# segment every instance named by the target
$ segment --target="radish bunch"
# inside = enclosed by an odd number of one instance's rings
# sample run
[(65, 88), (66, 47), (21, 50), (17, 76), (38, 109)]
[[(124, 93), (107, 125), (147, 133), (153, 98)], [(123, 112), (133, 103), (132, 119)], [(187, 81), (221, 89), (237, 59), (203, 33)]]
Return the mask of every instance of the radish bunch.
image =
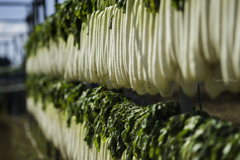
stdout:
[(60, 37), (57, 43), (51, 40), (49, 41), (50, 47), (39, 47), (35, 56), (29, 56), (27, 63), (27, 73), (33, 73), (44, 74), (63, 78), (69, 81), (79, 79), (86, 82), (104, 84), (110, 89), (117, 89), (122, 87), (131, 88), (141, 95), (148, 93), (152, 95), (159, 93), (163, 96), (171, 96), (174, 85), (180, 86), (187, 95), (192, 96), (197, 92), (197, 83), (204, 83), (208, 94), (213, 98), (225, 90), (236, 92), (240, 91), (240, 85), (239, 81), (240, 75), (240, 49), (239, 44), (240, 38), (240, 3), (236, 0), (197, 0), (185, 1), (184, 12), (176, 10), (171, 4), (171, 0), (161, 0), (159, 9), (156, 13), (152, 13), (145, 8), (145, 3), (141, 0), (128, 0), (126, 6), (125, 13), (123, 13), (123, 8), (118, 10), (117, 5), (107, 7), (102, 11), (95, 11), (87, 16), (87, 23), (82, 23), (80, 38), (80, 46), (74, 45), (74, 35), (69, 35), (66, 44)]

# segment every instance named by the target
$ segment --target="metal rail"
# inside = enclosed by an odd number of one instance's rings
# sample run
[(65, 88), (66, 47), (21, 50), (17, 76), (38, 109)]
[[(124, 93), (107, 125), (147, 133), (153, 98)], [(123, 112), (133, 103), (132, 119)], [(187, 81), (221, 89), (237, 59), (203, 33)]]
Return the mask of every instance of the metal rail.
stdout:
[(31, 2), (0, 2), (0, 6), (16, 6), (19, 7), (17, 6), (21, 7), (30, 6), (31, 4)]

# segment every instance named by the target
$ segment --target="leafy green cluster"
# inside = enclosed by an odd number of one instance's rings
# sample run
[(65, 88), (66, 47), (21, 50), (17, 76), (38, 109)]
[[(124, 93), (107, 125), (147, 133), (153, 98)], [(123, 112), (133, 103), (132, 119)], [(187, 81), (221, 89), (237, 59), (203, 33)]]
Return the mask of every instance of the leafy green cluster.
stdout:
[[(239, 136), (239, 130), (232, 125), (231, 123), (222, 121), (218, 119), (214, 118), (208, 118), (197, 115), (193, 116), (188, 113), (172, 117), (171, 117), (165, 128), (160, 131), (160, 135), (158, 141), (159, 142), (158, 149), (163, 160), (164, 159), (212, 159), (216, 160), (225, 159), (234, 159), (240, 156), (239, 152), (236, 152), (236, 150), (231, 150), (230, 148), (226, 148), (228, 143), (232, 142), (236, 143), (236, 138), (233, 137)], [(239, 148), (239, 145), (236, 145), (234, 149)], [(237, 140), (240, 142), (240, 139)]]
[(176, 9), (179, 11), (184, 11), (184, 4), (186, 0), (171, 0), (171, 5)]
[(85, 123), (86, 129), (85, 140), (90, 148), (94, 142), (96, 149), (100, 149), (101, 140), (105, 141), (109, 138), (108, 147), (114, 160), (120, 158), (126, 149), (126, 160), (132, 160), (134, 156), (143, 160), (156, 160), (160, 157), (167, 160), (170, 159), (184, 160), (199, 159), (214, 159), (218, 160), (223, 159), (230, 159), (240, 158), (240, 135), (239, 130), (230, 123), (222, 121), (216, 118), (211, 118), (206, 112), (200, 111), (195, 111), (191, 113), (180, 114), (180, 105), (176, 102), (160, 103), (145, 107), (136, 105), (130, 100), (125, 98), (122, 90), (108, 90), (103, 86), (93, 89), (86, 86), (80, 82), (72, 82), (67, 83), (62, 80), (33, 75), (28, 78), (27, 83), (29, 96), (33, 96), (36, 101), (40, 96), (43, 102), (48, 101), (52, 102), (59, 111), (64, 110), (68, 113), (67, 123), (70, 125), (71, 117), (75, 115), (76, 123)]
[(155, 13), (159, 10), (160, 4), (160, 0), (142, 0), (145, 2), (145, 6), (151, 13)]

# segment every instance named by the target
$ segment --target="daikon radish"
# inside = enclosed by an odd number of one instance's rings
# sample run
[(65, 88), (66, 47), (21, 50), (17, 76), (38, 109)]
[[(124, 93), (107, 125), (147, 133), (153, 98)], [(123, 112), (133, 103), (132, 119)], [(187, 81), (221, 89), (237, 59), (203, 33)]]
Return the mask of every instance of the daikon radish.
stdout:
[(85, 54), (85, 61), (86, 61), (85, 65), (85, 69), (86, 79), (88, 83), (92, 83), (91, 74), (91, 69), (90, 71), (91, 65), (91, 59), (90, 61), (91, 57), (90, 58), (91, 54), (91, 49), (93, 41), (93, 35), (94, 29), (93, 31), (94, 25), (95, 11), (94, 14), (93, 12), (89, 18), (88, 16), (88, 23), (89, 21), (88, 28), (89, 28), (88, 35), (88, 45), (87, 43), (88, 48), (87, 48), (85, 53), (82, 54)]
[(221, 73), (221, 69), (220, 65), (216, 65), (212, 70), (211, 68), (211, 71), (207, 78), (205, 82), (205, 89), (206, 91), (212, 99), (216, 98), (219, 94), (223, 92), (225, 89)]
[(111, 51), (110, 49), (111, 47), (110, 43), (111, 45), (111, 38), (110, 34), (111, 30), (109, 28), (111, 20), (112, 13), (113, 11), (113, 7), (108, 7), (107, 12), (107, 20), (106, 37), (106, 42), (104, 47), (105, 47), (104, 53), (105, 57), (105, 62), (106, 74), (104, 78), (105, 79), (105, 83), (108, 89), (112, 89), (113, 88), (112, 83), (109, 78), (111, 69), (111, 64), (110, 57), (111, 59), (110, 55)]
[(80, 50), (79, 51), (78, 47), (77, 43), (74, 47), (73, 52), (74, 50), (74, 56), (73, 63), (72, 68), (73, 66), (73, 75), (72, 79), (74, 80), (78, 80), (79, 77), (78, 72), (79, 74), (78, 69), (78, 57), (80, 53), (79, 54)]
[(138, 11), (137, 18), (135, 33), (136, 37), (135, 38), (135, 45), (136, 49), (135, 52), (137, 59), (137, 72), (134, 72), (138, 74), (137, 75), (135, 80), (137, 85), (136, 90), (139, 95), (143, 95), (147, 93), (145, 86), (145, 83), (143, 75), (143, 65), (142, 60), (143, 52), (142, 48), (143, 44), (143, 24), (144, 11), (145, 7), (144, 6), (143, 1), (140, 1), (140, 3), (137, 13)]
[(123, 60), (124, 65), (124, 69), (125, 69), (127, 85), (126, 88), (130, 88), (129, 69), (130, 67), (129, 62), (130, 64), (129, 54), (131, 54), (130, 50), (128, 49), (132, 46), (129, 45), (130, 40), (129, 42), (131, 31), (130, 33), (131, 21), (131, 15), (134, 4), (134, 0), (129, 0), (127, 1), (126, 10), (126, 17), (124, 26), (123, 35), (123, 56), (124, 62)]
[(209, 35), (210, 33), (209, 39), (210, 37), (211, 45), (212, 43), (216, 54), (217, 60), (218, 58), (217, 62), (221, 61), (220, 60), (220, 55), (221, 41), (222, 27), (221, 22), (222, 18), (222, 10), (221, 3), (224, 1), (220, 0), (211, 0), (210, 2), (209, 19), (209, 26), (210, 30)]
[(129, 78), (131, 87), (132, 89), (134, 85), (133, 78), (133, 53), (134, 48), (133, 46), (134, 42), (133, 44), (134, 36), (133, 28), (132, 26), (134, 25), (132, 25), (136, 19), (134, 15), (133, 17), (133, 13), (136, 11), (136, 7), (135, 2), (136, 2), (138, 1), (134, 1), (133, 10), (132, 8), (131, 15), (131, 20), (129, 30), (129, 54), (128, 53), (129, 57)]
[(198, 1), (200, 9), (200, 25), (201, 33), (200, 35), (203, 52), (205, 60), (210, 64), (214, 64), (218, 63), (218, 60), (215, 49), (213, 48), (213, 44), (211, 40), (211, 35), (210, 31), (213, 26), (210, 26), (211, 22), (210, 24), (211, 10), (210, 5), (211, 1), (207, 0), (200, 0), (202, 1)]
[(154, 14), (150, 13), (148, 12), (150, 11), (145, 10), (144, 19), (144, 25), (143, 36), (143, 40), (145, 40), (145, 44), (143, 41), (143, 72), (145, 84), (146, 91), (151, 95), (154, 95), (158, 93), (158, 89), (154, 86), (151, 80), (150, 75), (152, 69), (151, 65), (152, 61), (151, 62), (153, 44), (153, 40), (154, 18)]
[(221, 49), (220, 61), (221, 65), (222, 76), (224, 80), (224, 83), (227, 88), (228, 89), (233, 92), (238, 92), (240, 88), (239, 83), (233, 82), (232, 79), (236, 79), (233, 68), (232, 61), (233, 43), (235, 32), (235, 18), (237, 10), (235, 2), (235, 0), (230, 0), (228, 1), (224, 1), (222, 4), (222, 9), (223, 13), (222, 20)]
[[(203, 82), (207, 76), (210, 67), (209, 65), (206, 61), (203, 56), (203, 53), (201, 41), (199, 41), (201, 32), (200, 27), (200, 12), (201, 2), (197, 0), (192, 0), (190, 4), (190, 20), (189, 28), (188, 33), (189, 31), (188, 52), (187, 62), (189, 65), (190, 75), (189, 78), (191, 79), (186, 82), (192, 83), (196, 82), (194, 81)], [(206, 35), (202, 35), (203, 38)]]
[[(83, 45), (85, 46), (80, 48), (81, 52), (81, 61), (80, 59), (79, 63), (81, 67), (80, 68), (80, 72), (82, 72), (81, 78), (82, 77), (84, 77), (85, 81), (89, 83), (90, 81), (90, 76), (88, 70), (89, 72), (89, 63), (88, 59), (89, 51), (88, 53), (89, 49), (89, 36), (92, 36), (90, 35), (89, 34), (89, 33), (91, 29), (92, 16), (88, 15), (87, 17), (87, 21), (88, 20), (86, 24), (82, 24), (82, 28), (81, 35), (82, 33), (81, 39), (81, 43), (86, 43)], [(84, 33), (83, 31), (84, 29)]]
[(177, 82), (176, 82), (182, 89), (184, 93), (190, 97), (192, 97), (196, 94), (197, 90), (197, 84), (199, 83), (195, 82), (191, 83), (186, 83), (186, 81), (184, 80), (182, 75), (180, 71), (178, 71), (176, 75), (177, 79)]
[(159, 25), (161, 25), (159, 22), (159, 13), (156, 13), (155, 18), (154, 35), (153, 44), (153, 48), (152, 65), (152, 74), (153, 84), (158, 88), (159, 92), (163, 97), (170, 96), (171, 96), (173, 89), (173, 82), (169, 81), (165, 78), (163, 76), (160, 68), (159, 59), (159, 43), (158, 38), (160, 30), (159, 29)]
[(116, 6), (114, 6), (111, 17), (112, 25), (112, 29), (111, 27), (109, 34), (110, 32), (110, 41), (111, 45), (109, 45), (110, 49), (109, 50), (109, 78), (112, 83), (114, 88), (116, 88), (114, 87), (118, 85), (116, 83), (115, 70), (114, 66), (115, 60), (115, 44), (116, 46), (115, 42), (115, 38), (116, 32), (115, 34), (116, 28), (115, 30), (116, 24), (115, 26), (117, 14), (116, 11)]
[(177, 62), (175, 52), (176, 52), (175, 47), (175, 43), (174, 39), (175, 39), (174, 25), (176, 25), (175, 22), (175, 9), (171, 7), (171, 2), (167, 0), (165, 3), (165, 8), (166, 6), (165, 12), (166, 16), (165, 23), (166, 41), (165, 45), (166, 45), (165, 51), (166, 49), (167, 63), (167, 64), (169, 72), (167, 78), (172, 81), (175, 79), (175, 74), (177, 67)]
[(99, 34), (100, 35), (99, 46), (99, 52), (100, 58), (99, 56), (100, 62), (99, 66), (100, 70), (97, 72), (99, 72), (101, 76), (99, 76), (101, 80), (105, 85), (105, 78), (107, 75), (107, 71), (105, 62), (106, 64), (107, 62), (106, 55), (104, 55), (104, 52), (106, 40), (106, 33), (108, 28), (107, 25), (107, 19), (108, 11), (110, 10), (106, 9), (105, 10), (103, 13), (101, 21), (101, 30)]
[(102, 24), (103, 24), (102, 20), (104, 13), (105, 12), (101, 12), (97, 17), (97, 21), (98, 27), (96, 29), (96, 46), (95, 44), (96, 50), (96, 68), (97, 74), (99, 78), (99, 81), (103, 81), (104, 78), (102, 72), (103, 69), (101, 67), (102, 60), (102, 56), (101, 56), (102, 54), (100, 53), (101, 51), (100, 47), (103, 40), (101, 37), (102, 28), (103, 28)]
[(64, 79), (68, 81), (71, 80), (72, 80), (73, 74), (72, 69), (73, 71), (73, 65), (72, 67), (74, 56), (74, 37), (71, 33), (68, 38), (67, 43), (66, 50), (68, 51), (67, 56), (66, 64), (65, 68)]
[(152, 20), (152, 16), (151, 18), (151, 22), (149, 22), (150, 15), (149, 11), (146, 10), (148, 9), (144, 9), (143, 20), (143, 25), (142, 42), (142, 65), (143, 65), (142, 69), (141, 73), (142, 71), (144, 83), (147, 83), (147, 70), (148, 54), (150, 53), (148, 53), (149, 37), (151, 33), (151, 31), (149, 34), (149, 24), (153, 25)]
[[(238, 15), (236, 15), (235, 34), (233, 52), (232, 59), (232, 63), (235, 76), (238, 80), (238, 84), (240, 81), (239, 81), (240, 79), (240, 53), (239, 55), (240, 51), (240, 28), (239, 30), (240, 26), (240, 9), (238, 9), (236, 14)], [(237, 4), (237, 8), (240, 8), (240, 4), (238, 1)]]
[(125, 51), (124, 46), (124, 42), (126, 37), (123, 35), (125, 35), (124, 32), (126, 19), (126, 17), (127, 19), (126, 14), (123, 13), (123, 9), (121, 9), (120, 12), (121, 16), (120, 25), (121, 26), (120, 29), (120, 35), (119, 46), (120, 44), (119, 49), (119, 58), (120, 62), (119, 63), (119, 68), (121, 69), (119, 69), (121, 76), (123, 80), (123, 82), (122, 87), (129, 88), (130, 88), (129, 77), (127, 72), (126, 74), (126, 70), (124, 64), (125, 62), (123, 61), (126, 61), (124, 51)]
[[(134, 41), (135, 35), (135, 31), (134, 27), (136, 24), (136, 19), (137, 11), (139, 3), (139, 1), (135, 1), (134, 4), (131, 14), (130, 32), (129, 51), (129, 76), (131, 88), (134, 90), (136, 90), (136, 86), (133, 85), (137, 85), (136, 84), (134, 80), (134, 77), (137, 75), (134, 75), (134, 65), (136, 66), (136, 57), (134, 56), (135, 48), (135, 39)], [(135, 67), (136, 71), (138, 69)]]
[(143, 45), (143, 28), (144, 12), (144, 6), (143, 1), (140, 1), (140, 4), (138, 8), (137, 15), (137, 20), (135, 30), (136, 34), (135, 41), (136, 52), (137, 58), (137, 76), (136, 78), (138, 82), (136, 83), (143, 84), (144, 82), (143, 69), (143, 59), (142, 61), (143, 53), (142, 47)]
[(115, 34), (115, 53), (113, 53), (115, 57), (115, 72), (116, 80), (117, 84), (121, 87), (124, 87), (125, 86), (125, 82), (124, 81), (121, 73), (122, 67), (120, 65), (121, 60), (119, 59), (121, 58), (120, 55), (120, 46), (121, 48), (120, 43), (121, 45), (120, 40), (120, 34), (121, 24), (122, 16), (121, 12), (123, 12), (119, 9), (116, 9), (116, 18), (115, 25), (117, 26), (112, 26), (116, 29)]
[(139, 58), (140, 58), (139, 48), (139, 36), (137, 30), (138, 32), (139, 22), (138, 11), (140, 3), (140, 1), (138, 0), (136, 1), (135, 2), (134, 7), (131, 13), (131, 18), (130, 35), (129, 54), (130, 55), (129, 58), (130, 61), (129, 66), (129, 75), (131, 87), (134, 90), (140, 95), (146, 94), (146, 90), (144, 84), (145, 83), (140, 82), (138, 72), (139, 65), (141, 62)]
[[(168, 5), (166, 0), (162, 0), (160, 4), (159, 15), (159, 22), (158, 43), (159, 47), (158, 51), (159, 57), (159, 62), (161, 73), (164, 75), (162, 76), (170, 81), (172, 81), (174, 78), (174, 72), (171, 68), (171, 54), (167, 48), (169, 49), (169, 44), (171, 45), (169, 32), (171, 31), (170, 28), (165, 28), (168, 27), (169, 27), (168, 24), (170, 20), (170, 4)], [(169, 3), (171, 2), (169, 1), (168, 1)]]
[(116, 73), (116, 59), (117, 61), (116, 56), (117, 58), (116, 53), (116, 43), (117, 29), (117, 25), (116, 27), (118, 14), (117, 10), (117, 6), (115, 5), (113, 9), (113, 13), (111, 13), (115, 16), (112, 17), (112, 28), (110, 32), (110, 40), (111, 42), (109, 56), (110, 54), (109, 58), (110, 64), (109, 76), (110, 80), (112, 83), (113, 88), (117, 89), (122, 88), (117, 84)]
[(62, 77), (63, 77), (63, 76), (65, 72), (65, 70), (67, 55), (66, 49), (67, 47), (66, 48), (67, 45), (63, 39), (61, 37), (59, 40), (58, 50), (58, 54), (59, 52), (61, 56), (59, 56), (59, 69), (58, 73), (59, 75), (57, 76)]
[(78, 72), (80, 73), (78, 73), (80, 80), (84, 82), (85, 80), (86, 82), (85, 71), (85, 65), (86, 61), (85, 60), (85, 56), (87, 45), (87, 34), (88, 30), (87, 25), (86, 23), (82, 23), (80, 35), (80, 49), (78, 59)]
[(180, 65), (181, 73), (185, 82), (188, 83), (192, 83), (193, 81), (190, 76), (190, 70), (188, 58), (189, 57), (188, 53), (189, 55), (188, 47), (189, 43), (189, 39), (190, 15), (190, 11), (191, 7), (190, 6), (191, 2), (190, 1), (186, 1), (184, 7), (184, 12), (183, 21), (182, 26), (183, 24), (182, 30), (179, 32), (183, 32), (181, 36), (180, 54), (179, 59), (180, 57)]
[(97, 83), (99, 80), (99, 78), (97, 74), (96, 59), (96, 55), (97, 49), (96, 51), (97, 45), (97, 41), (98, 41), (97, 37), (98, 27), (97, 18), (100, 13), (99, 11), (96, 11), (94, 15), (94, 20), (92, 26), (93, 24), (93, 36), (91, 49), (90, 60), (90, 76), (91, 80), (93, 83)]

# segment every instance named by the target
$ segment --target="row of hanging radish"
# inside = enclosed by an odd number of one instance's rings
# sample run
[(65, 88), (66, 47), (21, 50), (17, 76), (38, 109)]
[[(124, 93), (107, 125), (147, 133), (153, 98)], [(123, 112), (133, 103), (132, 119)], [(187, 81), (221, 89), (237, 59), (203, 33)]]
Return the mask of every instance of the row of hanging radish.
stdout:
[[(108, 145), (109, 139), (106, 139), (105, 142), (101, 141), (100, 151), (99, 152), (93, 143), (92, 146), (89, 150), (88, 144), (84, 140), (86, 129), (85, 124), (75, 123), (75, 117), (72, 118), (70, 127), (67, 127), (66, 121), (67, 115), (63, 112), (58, 112), (53, 106), (53, 104), (49, 103), (45, 110), (41, 110), (43, 106), (40, 100), (36, 104), (32, 98), (27, 98), (27, 108), (30, 113), (35, 117), (47, 140), (53, 143), (60, 151), (63, 159), (80, 160), (112, 160), (111, 153), (110, 155), (110, 150), (107, 149)], [(126, 155), (126, 151), (124, 151), (121, 159), (118, 160), (124, 160)], [(132, 160), (137, 160), (134, 156)]]
[(174, 85), (180, 86), (188, 96), (192, 96), (197, 92), (197, 83), (204, 83), (206, 91), (213, 98), (225, 90), (236, 92), (240, 91), (240, 2), (237, 0), (189, 0), (185, 1), (184, 12), (178, 11), (171, 6), (171, 0), (161, 0), (159, 10), (155, 15), (146, 10), (143, 0), (127, 0), (126, 13), (114, 6), (106, 8), (104, 12), (97, 11), (88, 16), (88, 22), (82, 24), (80, 39), (80, 49), (74, 45), (74, 36), (70, 34), (66, 43), (60, 38), (58, 44), (50, 40), (50, 48), (42, 47), (38, 48), (36, 56), (29, 57), (27, 63), (27, 73), (33, 73), (44, 74), (59, 77), (63, 77), (67, 80), (78, 80), (85, 81), (89, 83), (96, 83), (105, 84), (109, 89), (122, 87), (131, 88), (141, 95), (148, 93), (152, 95), (159, 93), (163, 96), (171, 96)]

